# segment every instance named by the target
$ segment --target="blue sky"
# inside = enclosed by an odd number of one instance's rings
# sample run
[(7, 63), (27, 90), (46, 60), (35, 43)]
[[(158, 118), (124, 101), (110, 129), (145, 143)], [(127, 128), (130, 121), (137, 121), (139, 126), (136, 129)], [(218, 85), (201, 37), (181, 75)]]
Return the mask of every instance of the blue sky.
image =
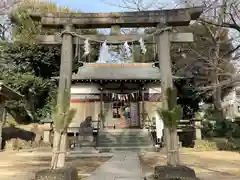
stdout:
[[(52, 2), (56, 2), (57, 4), (57, 5), (70, 8), (74, 10), (80, 10), (84, 12), (113, 12), (126, 11), (130, 11), (130, 10), (117, 7), (117, 6), (107, 4), (109, 3), (109, 2), (113, 4), (124, 4), (122, 3), (123, 1), (121, 0), (49, 0)], [(158, 2), (170, 4), (174, 4), (172, 2), (175, 0), (159, 0)], [(148, 4), (153, 2), (153, 0), (144, 0), (143, 2)]]
[[(85, 12), (113, 12), (122, 11), (123, 9), (113, 6), (106, 4), (108, 3), (102, 3), (105, 1), (99, 0), (51, 0), (51, 2), (55, 2), (58, 4), (56, 5), (67, 7), (76, 10), (81, 10)], [(113, 4), (115, 1), (116, 3), (121, 1), (118, 0), (112, 0)], [(108, 0), (107, 2), (112, 2)]]

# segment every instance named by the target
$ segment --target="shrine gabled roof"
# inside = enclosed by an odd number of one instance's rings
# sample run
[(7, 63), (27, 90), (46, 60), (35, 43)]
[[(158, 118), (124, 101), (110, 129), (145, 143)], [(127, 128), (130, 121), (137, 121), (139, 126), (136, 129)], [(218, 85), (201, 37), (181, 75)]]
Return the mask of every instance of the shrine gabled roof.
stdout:
[[(77, 73), (72, 75), (72, 80), (160, 80), (160, 70), (157, 66), (156, 68), (153, 63), (130, 63), (118, 64), (96, 63), (86, 63), (81, 67), (79, 68)], [(182, 77), (178, 77), (174, 76), (173, 78), (177, 79)]]

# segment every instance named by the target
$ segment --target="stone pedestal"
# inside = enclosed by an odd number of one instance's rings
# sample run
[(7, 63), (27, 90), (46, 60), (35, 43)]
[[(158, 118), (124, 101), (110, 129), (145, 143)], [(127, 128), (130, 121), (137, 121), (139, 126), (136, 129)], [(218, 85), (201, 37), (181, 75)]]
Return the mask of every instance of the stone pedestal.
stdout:
[(154, 179), (157, 180), (174, 180), (172, 179), (181, 180), (199, 180), (199, 178), (197, 178), (195, 173), (193, 169), (189, 168), (190, 167), (180, 165), (176, 167), (169, 166), (165, 165), (167, 166), (156, 166), (154, 169)]
[(51, 131), (53, 128), (51, 124), (52, 123), (44, 123), (43, 127), (42, 125), (43, 131), (43, 142), (46, 143), (50, 143), (51, 133)]
[(195, 140), (201, 140), (202, 139), (201, 130), (201, 121), (200, 120), (196, 120), (194, 121), (195, 133)]
[(50, 130), (44, 130), (43, 135), (43, 142), (46, 143), (50, 143)]
[(49, 169), (41, 170), (35, 173), (35, 180), (76, 180), (78, 179), (78, 175), (77, 170), (75, 167), (63, 167), (65, 168), (61, 168), (52, 170)]

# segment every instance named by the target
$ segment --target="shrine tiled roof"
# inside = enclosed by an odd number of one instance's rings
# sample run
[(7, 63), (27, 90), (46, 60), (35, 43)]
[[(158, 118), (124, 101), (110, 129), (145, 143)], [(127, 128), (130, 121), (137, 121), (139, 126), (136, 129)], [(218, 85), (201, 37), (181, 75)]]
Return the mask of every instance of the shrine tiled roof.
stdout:
[[(83, 66), (79, 68), (77, 73), (72, 75), (72, 80), (125, 80), (160, 80), (160, 70), (157, 66), (156, 68), (153, 63), (132, 63), (118, 64), (96, 63), (87, 63), (83, 65)], [(173, 78), (177, 79), (181, 77), (178, 77), (174, 76)]]

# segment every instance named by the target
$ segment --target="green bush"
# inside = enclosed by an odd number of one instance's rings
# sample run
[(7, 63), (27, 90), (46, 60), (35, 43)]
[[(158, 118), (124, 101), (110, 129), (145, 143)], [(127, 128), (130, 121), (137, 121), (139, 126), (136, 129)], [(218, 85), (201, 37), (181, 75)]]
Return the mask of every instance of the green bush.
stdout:
[(207, 151), (216, 150), (218, 149), (216, 143), (211, 140), (211, 137), (210, 139), (200, 140), (196, 141), (195, 144), (194, 149), (198, 150)]
[(213, 137), (214, 135), (214, 126), (212, 122), (207, 120), (206, 121), (202, 121), (202, 133), (203, 137)]
[(206, 138), (213, 137), (230, 137), (234, 135), (234, 137), (240, 137), (240, 131), (239, 127), (236, 128), (237, 125), (236, 125), (230, 121), (226, 119), (222, 120), (215, 120), (217, 121), (206, 120), (202, 122), (202, 131), (203, 137), (208, 137)]
[(6, 122), (7, 125), (10, 126), (16, 126), (17, 124), (17, 122), (13, 119), (7, 119)]
[(232, 125), (235, 126), (233, 128), (232, 137), (236, 138), (240, 138), (240, 125), (236, 124)]
[(232, 131), (232, 127), (231, 124), (233, 123), (228, 120), (224, 119), (222, 120), (218, 120), (216, 121), (216, 125), (214, 129), (215, 136), (218, 137), (223, 137), (228, 135), (228, 133)]
[(230, 151), (238, 151), (240, 150), (240, 146), (239, 141), (238, 139), (231, 138), (227, 139), (221, 138), (215, 138), (214, 140), (216, 143), (219, 150)]

